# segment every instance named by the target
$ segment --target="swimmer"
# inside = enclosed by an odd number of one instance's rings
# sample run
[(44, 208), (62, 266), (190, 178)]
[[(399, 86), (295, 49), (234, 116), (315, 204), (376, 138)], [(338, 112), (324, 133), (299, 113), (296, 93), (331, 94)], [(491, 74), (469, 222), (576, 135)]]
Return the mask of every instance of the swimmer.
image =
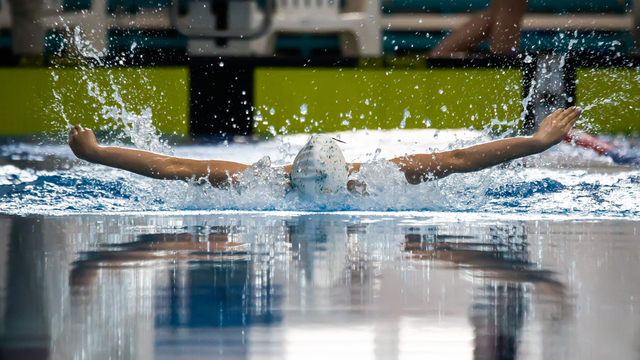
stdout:
[[(454, 173), (464, 173), (477, 171), (515, 159), (542, 152), (559, 143), (566, 137), (581, 114), (581, 109), (574, 107), (566, 109), (558, 109), (542, 121), (536, 132), (532, 135), (498, 140), (461, 149), (436, 153), (407, 155), (387, 160), (399, 166), (409, 184), (415, 184), (444, 177)], [(225, 187), (237, 182), (240, 174), (252, 166), (245, 164), (221, 160), (196, 160), (169, 156), (135, 149), (100, 146), (93, 132), (76, 125), (70, 130), (69, 145), (75, 155), (79, 158), (91, 162), (121, 169), (152, 178), (171, 180), (182, 180), (206, 178), (212, 186)], [(345, 190), (353, 190), (358, 186), (348, 179), (348, 174), (359, 171), (361, 163), (346, 163), (338, 144), (327, 135), (313, 135), (296, 157), (293, 163), (282, 168), (290, 177), (292, 187), (303, 194), (339, 193)]]

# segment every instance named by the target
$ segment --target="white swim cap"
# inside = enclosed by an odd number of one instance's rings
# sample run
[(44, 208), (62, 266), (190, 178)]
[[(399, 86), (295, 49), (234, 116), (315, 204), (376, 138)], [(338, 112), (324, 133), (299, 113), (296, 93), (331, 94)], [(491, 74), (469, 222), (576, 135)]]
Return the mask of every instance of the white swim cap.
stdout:
[(308, 142), (300, 151), (296, 157), (292, 165), (291, 176), (291, 181), (294, 188), (307, 195), (328, 194), (334, 194), (346, 190), (348, 175), (347, 165), (344, 157), (337, 143), (329, 135), (312, 135)]

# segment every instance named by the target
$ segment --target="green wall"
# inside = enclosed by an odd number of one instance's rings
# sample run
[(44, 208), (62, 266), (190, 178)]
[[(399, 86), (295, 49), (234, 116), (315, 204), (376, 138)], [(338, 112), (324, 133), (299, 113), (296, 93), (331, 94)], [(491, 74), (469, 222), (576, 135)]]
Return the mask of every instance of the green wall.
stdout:
[[(189, 73), (187, 67), (158, 67), (156, 68), (102, 68), (87, 70), (67, 68), (49, 69), (0, 68), (0, 105), (3, 120), (0, 129), (0, 135), (15, 135), (66, 131), (66, 123), (62, 114), (72, 123), (96, 129), (111, 130), (116, 122), (111, 119), (104, 119), (102, 112), (103, 106), (120, 106), (113, 96), (115, 86), (119, 87), (119, 92), (128, 113), (141, 114), (144, 109), (151, 108), (153, 116), (153, 123), (163, 134), (189, 134)], [(95, 92), (97, 88), (103, 96), (104, 104), (98, 97), (89, 95), (90, 88)], [(58, 98), (54, 95), (54, 91), (58, 94)]]
[[(425, 128), (428, 119), (431, 128), (459, 128), (472, 126), (478, 130), (494, 119), (513, 121), (521, 116), (521, 73), (519, 69), (417, 69), (403, 70), (364, 68), (256, 68), (254, 75), (254, 115), (261, 114), (262, 120), (254, 122), (256, 135), (270, 135), (270, 126), (280, 134), (283, 126), (289, 134), (305, 131), (340, 131), (354, 129), (392, 129), (400, 127), (406, 113), (405, 128)], [(63, 113), (70, 122), (97, 129), (110, 130), (116, 122), (102, 118), (102, 106), (119, 106), (113, 97), (114, 85), (119, 87), (126, 111), (139, 115), (147, 107), (153, 111), (153, 123), (163, 134), (189, 134), (189, 70), (185, 67), (142, 68), (102, 68), (91, 70), (64, 68), (52, 69), (0, 68), (0, 108), (2, 112), (1, 136), (66, 131)], [(640, 122), (637, 115), (640, 105), (640, 69), (586, 68), (576, 70), (576, 103), (585, 109), (581, 127), (595, 133), (631, 133), (640, 131)], [(104, 104), (89, 94), (89, 84), (106, 94)], [(307, 108), (307, 115), (300, 114), (303, 103)]]
[[(296, 68), (259, 68), (255, 70), (254, 85), (254, 118), (260, 110), (253, 132), (268, 136), (270, 126), (279, 133), (283, 126), (291, 134), (305, 131), (328, 132), (356, 129), (393, 129), (401, 126), (402, 120), (407, 114), (405, 129), (426, 128), (425, 121), (430, 121), (432, 128), (459, 128), (472, 126), (478, 130), (495, 118), (510, 121), (519, 119), (521, 112), (521, 71), (491, 68), (483, 69), (422, 69), (402, 70), (380, 69)], [(305, 103), (307, 107), (307, 116), (301, 115), (301, 107)]]
[(640, 69), (606, 68), (584, 68), (576, 70), (576, 104), (584, 109), (582, 121), (578, 126), (595, 133), (640, 133)]

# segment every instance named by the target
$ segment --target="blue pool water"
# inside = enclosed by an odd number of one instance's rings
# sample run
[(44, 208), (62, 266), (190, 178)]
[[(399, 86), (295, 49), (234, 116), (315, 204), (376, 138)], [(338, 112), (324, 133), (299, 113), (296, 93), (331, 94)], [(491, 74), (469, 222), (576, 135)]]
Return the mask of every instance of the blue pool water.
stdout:
[[(640, 173), (637, 168), (618, 165), (589, 151), (562, 144), (540, 155), (476, 173), (457, 175), (416, 186), (408, 185), (399, 171), (383, 159), (409, 153), (449, 149), (489, 140), (482, 131), (367, 131), (340, 133), (346, 159), (365, 163), (359, 176), (368, 183), (369, 196), (344, 195), (313, 203), (290, 192), (269, 170), (246, 178), (242, 187), (224, 190), (187, 182), (154, 180), (77, 160), (65, 145), (8, 144), (1, 147), (0, 184), (0, 354), (7, 359), (164, 359), (189, 358), (260, 359), (452, 359), (638, 359), (640, 335)], [(157, 151), (198, 159), (215, 158), (251, 163), (268, 154), (276, 166), (290, 162), (307, 137), (300, 135), (247, 144), (169, 146), (151, 141)], [(636, 141), (631, 138), (614, 139), (624, 145)]]
[[(357, 177), (367, 181), (369, 196), (341, 195), (314, 202), (300, 198), (296, 193), (289, 193), (279, 177), (268, 171), (246, 177), (243, 185), (236, 190), (220, 189), (174, 181), (153, 180), (119, 170), (76, 160), (66, 145), (41, 146), (19, 143), (0, 147), (3, 163), (0, 167), (0, 212), (12, 214), (54, 214), (147, 212), (284, 210), (290, 211), (417, 211), (467, 213), (490, 217), (511, 218), (613, 218), (639, 219), (640, 215), (640, 168), (615, 165), (609, 158), (598, 156), (592, 151), (561, 144), (542, 154), (476, 173), (453, 175), (441, 180), (415, 186), (408, 184), (395, 166), (383, 160), (408, 153), (427, 152), (450, 149), (489, 140), (482, 132), (466, 131), (403, 130), (399, 131), (365, 131), (336, 134), (346, 142), (343, 148), (347, 160), (366, 163)], [(305, 134), (249, 144), (200, 145), (165, 147), (160, 150), (179, 156), (202, 159), (220, 159), (251, 163), (268, 154), (275, 166), (290, 163), (307, 138)]]

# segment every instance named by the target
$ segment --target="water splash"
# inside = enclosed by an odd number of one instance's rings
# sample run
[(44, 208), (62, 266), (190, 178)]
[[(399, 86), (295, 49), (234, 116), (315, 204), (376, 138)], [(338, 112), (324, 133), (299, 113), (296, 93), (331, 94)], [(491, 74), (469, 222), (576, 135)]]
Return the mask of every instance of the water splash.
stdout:
[[(503, 168), (494, 168), (471, 174), (456, 174), (441, 180), (413, 186), (407, 183), (397, 166), (385, 160), (404, 153), (389, 154), (387, 149), (401, 150), (399, 143), (387, 138), (395, 136), (386, 133), (363, 140), (351, 141), (349, 137), (361, 134), (341, 134), (349, 144), (357, 144), (364, 149), (373, 145), (375, 156), (365, 159), (360, 172), (352, 175), (352, 179), (367, 182), (366, 196), (348, 193), (309, 202), (290, 190), (279, 165), (289, 164), (301, 146), (296, 137), (279, 137), (271, 125), (275, 146), (271, 143), (255, 145), (249, 150), (240, 151), (236, 161), (244, 162), (274, 147), (273, 166), (265, 166), (267, 159), (242, 175), (242, 185), (216, 189), (200, 178), (184, 182), (167, 182), (139, 177), (122, 171), (90, 165), (77, 166), (71, 171), (47, 171), (18, 168), (12, 165), (0, 166), (0, 212), (16, 213), (130, 212), (134, 211), (155, 212), (234, 210), (349, 211), (432, 211), (473, 212), (485, 214), (515, 216), (520, 213), (555, 216), (564, 215), (591, 217), (640, 217), (638, 181), (640, 174), (632, 172), (605, 177), (600, 174), (589, 174), (585, 170), (565, 171), (543, 156), (534, 157), (526, 161), (515, 161)], [(81, 57), (93, 60), (83, 65), (87, 93), (102, 106), (98, 115), (113, 122), (112, 130), (122, 128), (121, 139), (128, 137), (136, 148), (169, 154), (175, 152), (161, 138), (155, 126), (151, 106), (140, 110), (131, 109), (122, 98), (120, 83), (110, 75), (110, 85), (103, 87), (91, 79), (92, 71), (99, 67), (108, 68), (97, 51), (75, 30), (73, 41)], [(447, 134), (439, 132), (420, 133), (416, 138), (417, 148), (406, 149), (406, 153), (426, 153), (472, 145), (487, 140), (496, 128), (503, 132), (499, 137), (509, 136), (520, 119), (500, 119), (496, 117), (488, 122), (481, 131), (474, 132), (468, 137), (448, 137), (445, 145), (438, 147), (430, 145)], [(212, 146), (203, 150), (208, 158), (222, 158), (223, 146)], [(559, 164), (576, 149), (564, 148), (552, 154)], [(306, 123), (307, 105), (303, 104), (295, 120)], [(57, 108), (68, 126), (67, 111), (60, 100)], [(269, 125), (258, 109), (253, 120)], [(411, 132), (404, 131), (402, 144), (412, 144), (407, 139)], [(526, 170), (525, 165), (533, 164), (547, 168)], [(406, 110), (400, 128), (404, 127), (410, 114)], [(309, 118), (308, 131), (319, 125)], [(593, 160), (600, 166), (607, 166), (606, 160)], [(596, 101), (584, 108), (588, 110), (601, 103)], [(60, 156), (71, 156), (65, 147)], [(61, 95), (55, 90), (54, 95), (59, 101)], [(264, 110), (273, 116), (273, 108)], [(526, 110), (530, 93), (524, 101)], [(384, 137), (383, 146), (376, 142)], [(187, 152), (180, 155), (190, 157), (192, 153)], [(371, 153), (372, 148), (360, 152)], [(601, 99), (603, 104), (612, 99)], [(448, 112), (444, 105), (440, 110)], [(58, 76), (54, 69), (52, 77)]]
[(403, 114), (403, 118), (399, 126), (400, 129), (404, 129), (406, 127), (406, 123), (407, 119), (411, 116), (409, 111), (406, 109), (405, 109)]
[[(64, 42), (76, 51), (69, 56), (79, 64), (75, 67), (84, 74), (82, 78), (87, 94), (101, 107), (98, 114), (83, 114), (83, 118), (88, 119), (101, 117), (112, 121), (109, 130), (123, 129), (118, 139), (129, 138), (133, 146), (139, 149), (168, 154), (172, 153), (171, 148), (161, 139), (161, 135), (153, 123), (153, 116), (152, 107), (147, 107), (143, 109), (131, 109), (121, 97), (121, 82), (109, 71), (110, 67), (104, 60), (104, 54), (94, 48), (91, 42), (87, 40), (79, 26), (72, 29), (65, 25), (68, 34), (73, 34)], [(66, 130), (72, 125), (69, 114), (69, 109), (64, 107), (63, 96), (59, 90), (54, 87), (53, 92), (55, 102), (51, 108), (63, 118)], [(95, 79), (97, 70), (107, 70), (109, 82), (105, 88)], [(57, 68), (52, 71), (54, 82), (58, 80), (58, 71), (63, 72)], [(141, 82), (147, 82), (144, 73), (140, 72)], [(137, 45), (133, 43), (132, 50)], [(120, 142), (114, 145), (122, 145)]]
[[(343, 149), (348, 160), (359, 159), (363, 164), (360, 172), (352, 174), (351, 179), (366, 181), (366, 196), (348, 193), (321, 199), (316, 202), (301, 198), (289, 186), (280, 166), (290, 162), (306, 140), (307, 135), (294, 135), (255, 144), (239, 144), (178, 147), (174, 149), (180, 157), (201, 158), (217, 157), (235, 161), (257, 162), (262, 155), (270, 155), (272, 162), (270, 166), (264, 161), (242, 175), (242, 184), (220, 189), (196, 178), (187, 182), (155, 180), (100, 166), (81, 163), (68, 170), (36, 170), (33, 166), (25, 168), (9, 165), (0, 166), (0, 212), (25, 214), (34, 213), (55, 214), (112, 212), (117, 213), (148, 212), (172, 213), (190, 211), (375, 211), (420, 211), (425, 213), (456, 212), (473, 213), (488, 217), (559, 217), (606, 218), (617, 217), (640, 218), (640, 171), (620, 171), (606, 159), (564, 144), (544, 154), (477, 173), (455, 174), (440, 180), (416, 185), (408, 184), (396, 165), (384, 160), (407, 153), (427, 152), (465, 146), (485, 140), (481, 132), (440, 131), (437, 138), (434, 130), (400, 130), (396, 132), (340, 132), (340, 138), (346, 142)], [(74, 157), (67, 147), (59, 146), (46, 149), (22, 144), (0, 147), (3, 158), (42, 163), (46, 154), (70, 160)], [(589, 168), (608, 168), (607, 174), (588, 171)]]

